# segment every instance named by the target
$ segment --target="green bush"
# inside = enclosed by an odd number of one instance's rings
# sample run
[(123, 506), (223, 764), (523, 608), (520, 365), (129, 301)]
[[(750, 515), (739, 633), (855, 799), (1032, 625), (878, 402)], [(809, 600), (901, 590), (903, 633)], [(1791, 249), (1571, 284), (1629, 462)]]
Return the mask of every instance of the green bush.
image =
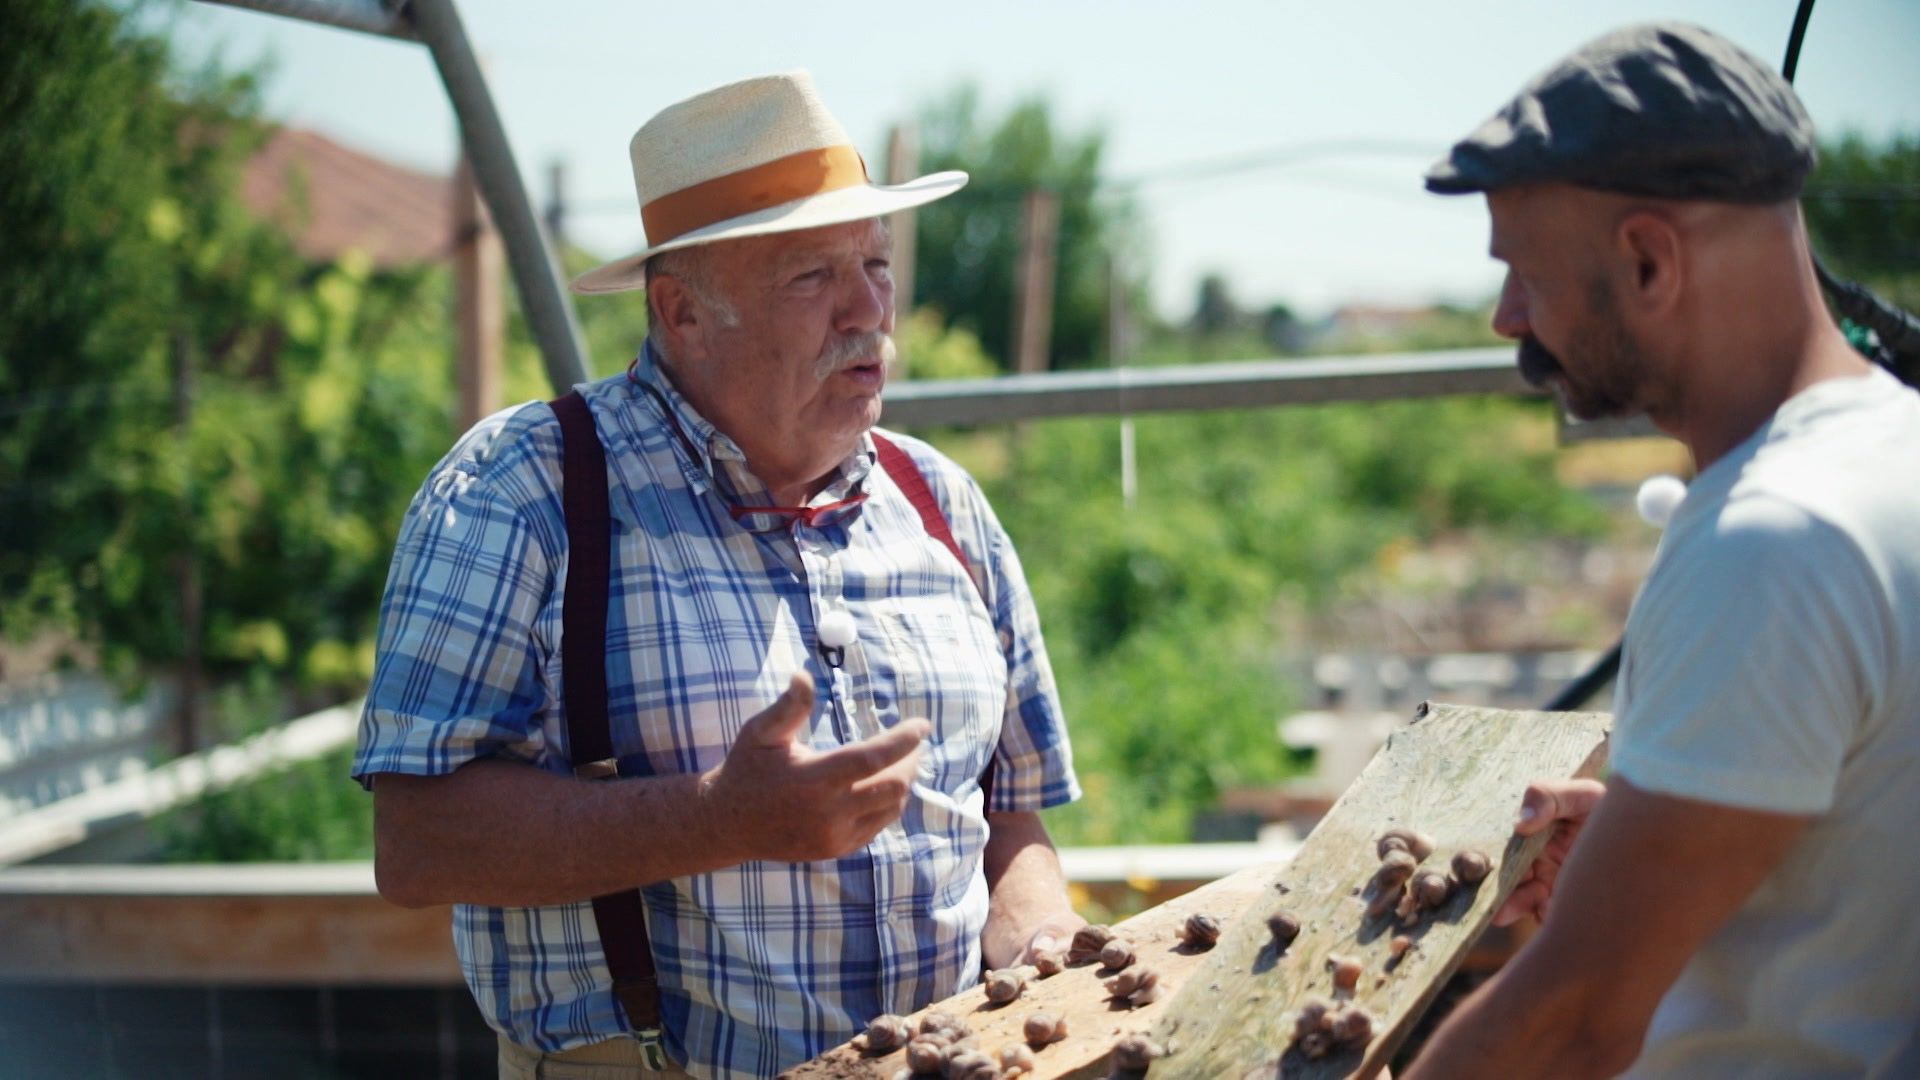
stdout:
[(194, 805), (163, 818), (157, 828), (164, 862), (198, 862), (322, 861), (373, 857), (372, 798), (347, 778), (352, 760), (351, 747), (289, 767), (241, 786), (207, 796)]
[(1317, 606), (1337, 597), (1390, 547), (1419, 546), (1461, 529), (1486, 529), (1517, 536), (1598, 535), (1608, 523), (1592, 501), (1563, 487), (1554, 474), (1549, 406), (1493, 399), (1455, 399), (1143, 417), (1134, 420), (1140, 480), (1135, 506), (1125, 507), (1119, 487), (1120, 420), (1063, 420), (1027, 426), (1004, 458), (991, 449), (1001, 432), (943, 438), (980, 475), (1022, 555), (1044, 620), (1069, 718), (1086, 801), (1050, 817), (1062, 843), (1184, 842), (1194, 820), (1227, 785), (1273, 783), (1297, 767), (1276, 741), (1275, 726), (1290, 706), (1291, 691), (1280, 678), (1274, 616), (1282, 600)]

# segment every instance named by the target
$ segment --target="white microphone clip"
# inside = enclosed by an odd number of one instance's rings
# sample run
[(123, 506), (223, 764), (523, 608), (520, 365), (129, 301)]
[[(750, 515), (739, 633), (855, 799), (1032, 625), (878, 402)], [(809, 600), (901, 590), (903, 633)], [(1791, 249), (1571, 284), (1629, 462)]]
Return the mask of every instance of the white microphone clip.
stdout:
[(857, 636), (852, 616), (843, 608), (835, 608), (821, 617), (817, 628), (819, 644), (823, 659), (832, 668), (840, 668), (844, 662), (845, 649), (855, 641)]

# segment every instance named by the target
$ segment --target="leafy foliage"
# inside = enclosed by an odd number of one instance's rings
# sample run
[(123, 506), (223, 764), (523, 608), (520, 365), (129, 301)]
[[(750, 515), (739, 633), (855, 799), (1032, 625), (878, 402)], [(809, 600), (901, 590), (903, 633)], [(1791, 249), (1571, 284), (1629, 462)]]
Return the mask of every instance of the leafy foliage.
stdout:
[(1141, 488), (1130, 510), (1119, 491), (1120, 420), (1061, 420), (1025, 429), (1004, 468), (995, 471), (994, 434), (948, 444), (979, 472), (1020, 552), (1046, 625), (1088, 799), (1050, 818), (1065, 843), (1184, 842), (1193, 816), (1229, 786), (1272, 782), (1295, 768), (1274, 734), (1290, 696), (1277, 671), (1276, 603), (1325, 604), (1374, 566), (1381, 553), (1471, 528), (1534, 536), (1597, 535), (1606, 518), (1590, 500), (1563, 487), (1554, 473), (1551, 415), (1544, 404), (1472, 398), (1148, 417), (1134, 419)]
[(1856, 135), (1848, 135), (1820, 147), (1820, 163), (1809, 183), (1804, 207), (1817, 250), (1842, 273), (1879, 278), (1920, 276), (1920, 134), (1896, 137), (1883, 144), (1874, 144)]
[[(0, 389), (0, 464), (8, 505), (0, 525), (0, 584), (6, 628), (19, 632), (49, 616), (97, 626), (103, 605), (134, 602), (139, 589), (123, 573), (125, 542), (137, 536), (162, 565), (181, 550), (177, 534), (155, 527), (122, 497), (135, 474), (180, 487), (179, 447), (166, 440), (122, 438), (129, 425), (164, 432), (172, 411), (170, 372), (179, 314), (188, 304), (226, 307), (249, 298), (219, 272), (247, 245), (221, 207), (238, 158), (258, 135), (237, 119), (252, 94), (247, 80), (207, 78), (174, 94), (163, 90), (168, 58), (160, 43), (124, 36), (118, 15), (97, 7), (50, 0), (24, 0), (0, 10), (0, 38), (8, 42), (9, 62), (0, 69), (0, 152), (16, 164), (0, 187)], [(75, 572), (90, 584), (79, 591), (64, 586)]]
[[(100, 645), (123, 669), (180, 662), (184, 644), (177, 578), (183, 559), (198, 563), (205, 599), (204, 650), (216, 674), (276, 690), (228, 707), (229, 727), (280, 714), (288, 686), (309, 700), (359, 689), (369, 671), (374, 614), (400, 512), (453, 434), (444, 271), (378, 272), (355, 256), (317, 267), (297, 258), (280, 231), (251, 219), (233, 196), (239, 164), (263, 136), (249, 75), (173, 75), (163, 44), (132, 34), (113, 10), (78, 0), (18, 0), (0, 7), (9, 60), (0, 75), (0, 153), (38, 166), (8, 173), (0, 198), (0, 624), (15, 634), (59, 624)], [(1018, 545), (1045, 621), (1088, 799), (1049, 819), (1063, 843), (1178, 842), (1224, 787), (1275, 781), (1296, 766), (1273, 736), (1289, 695), (1276, 674), (1276, 605), (1336, 600), (1382, 556), (1462, 530), (1561, 536), (1599, 530), (1600, 512), (1556, 480), (1545, 405), (1463, 399), (1150, 417), (1134, 420), (1141, 485), (1132, 508), (1119, 492), (1120, 420), (1063, 420), (1007, 431), (934, 433), (938, 442), (976, 471)], [(967, 378), (990, 373), (1006, 347), (1021, 192), (1043, 185), (1062, 197), (1054, 355), (1085, 364), (1103, 352), (1108, 252), (1134, 244), (1132, 207), (1099, 192), (1101, 135), (1063, 133), (1041, 98), (990, 117), (965, 89), (924, 111), (925, 166), (971, 170), (969, 189), (920, 212), (919, 294), (929, 307), (900, 326), (901, 357), (911, 378)], [(370, 801), (347, 781), (343, 754), (210, 799), (171, 832), (173, 858), (359, 858), (370, 849)], [(1909, 204), (1812, 199), (1807, 212), (1822, 246), (1845, 271), (1911, 282)], [(1299, 328), (1284, 307), (1241, 312), (1220, 280), (1209, 320), (1147, 343), (1140, 364), (1262, 355)], [(583, 329), (603, 371), (632, 355), (645, 331), (644, 306), (632, 297), (581, 304)], [(1914, 142), (1878, 149), (1841, 142), (1820, 175), (1879, 185), (1913, 184)], [(1484, 312), (1445, 309), (1411, 336), (1354, 347), (1441, 347), (1485, 342)], [(510, 323), (509, 398), (547, 396), (537, 359), (517, 312)]]
[(1020, 253), (1024, 197), (1029, 190), (1044, 189), (1058, 196), (1059, 217), (1051, 357), (1062, 367), (1087, 366), (1103, 355), (1108, 294), (1108, 257), (1130, 245), (1134, 212), (1129, 201), (1100, 192), (1098, 185), (1105, 138), (1098, 130), (1077, 134), (1061, 131), (1043, 97), (1025, 98), (999, 117), (985, 116), (976, 88), (964, 87), (920, 110), (921, 166), (927, 170), (964, 169), (972, 175), (966, 189), (917, 211), (916, 293), (920, 302), (942, 311), (951, 323), (971, 331), (1003, 369), (1009, 366), (1016, 262)]
[(431, 272), (376, 276), (361, 258), (321, 267), (303, 264), (282, 233), (253, 219), (235, 196), (240, 166), (264, 139), (249, 75), (174, 79), (163, 42), (129, 32), (122, 14), (91, 3), (29, 0), (7, 6), (5, 38), (21, 47), (5, 69), (5, 152), (35, 167), (15, 171), (0, 200), (9, 243), (0, 246), (0, 399), (16, 421), (0, 429), (0, 466), (15, 479), (0, 557), (6, 628), (17, 635), (55, 623), (101, 646), (111, 667), (126, 674), (180, 662), (189, 646), (180, 575), (195, 564), (206, 613), (201, 644), (212, 672), (234, 674), (259, 664), (323, 687), (350, 687), (366, 676), (371, 607), (378, 597), (392, 524), (448, 431), (448, 376), (418, 362), (441, 342)]
[[(309, 701), (356, 692), (371, 672), (373, 622), (394, 534), (409, 498), (453, 436), (448, 273), (439, 266), (380, 271), (355, 252), (321, 265), (300, 258), (281, 227), (257, 220), (237, 197), (240, 168), (265, 139), (251, 75), (175, 75), (164, 41), (137, 33), (117, 10), (81, 0), (24, 0), (0, 14), (11, 57), (0, 75), (0, 150), (35, 166), (12, 171), (0, 192), (0, 410), (0, 474), (7, 477), (0, 527), (0, 628), (18, 637), (56, 627), (97, 647), (110, 669), (130, 678), (183, 663), (196, 645), (216, 681), (263, 669), (306, 689)], [(547, 397), (536, 354), (521, 330), (508, 349), (508, 392)], [(610, 338), (629, 310), (606, 305), (589, 331)], [(205, 613), (196, 637), (182, 598), (196, 592)]]
[(162, 838), (161, 859), (175, 862), (324, 861), (373, 857), (371, 799), (346, 777), (351, 767), (352, 750), (345, 749), (286, 768), (260, 780), (206, 796), (192, 807), (164, 819), (157, 828)]
[[(351, 767), (352, 748), (342, 749), (286, 767), (231, 788), (211, 793), (191, 805), (176, 809), (154, 821), (161, 861), (188, 862), (314, 861), (370, 858), (374, 852), (371, 799), (347, 778)], [(219, 728), (238, 734), (255, 735), (273, 726), (288, 710), (287, 696), (269, 671), (257, 668), (249, 677), (220, 686), (211, 694), (211, 708)]]
[(921, 307), (897, 323), (895, 337), (901, 364), (907, 377), (917, 379), (953, 380), (991, 377), (997, 373), (993, 360), (985, 351), (977, 338), (962, 328), (943, 326), (937, 312)]
[[(1920, 316), (1920, 135), (1906, 135), (1877, 146), (1851, 134), (1821, 147), (1820, 163), (1802, 202), (1816, 251), (1834, 273), (1865, 285), (1882, 298), (1912, 315)], [(1895, 366), (1906, 381), (1920, 385), (1920, 364), (1910, 356)], [(1857, 345), (1864, 345), (1866, 330), (1843, 323)]]

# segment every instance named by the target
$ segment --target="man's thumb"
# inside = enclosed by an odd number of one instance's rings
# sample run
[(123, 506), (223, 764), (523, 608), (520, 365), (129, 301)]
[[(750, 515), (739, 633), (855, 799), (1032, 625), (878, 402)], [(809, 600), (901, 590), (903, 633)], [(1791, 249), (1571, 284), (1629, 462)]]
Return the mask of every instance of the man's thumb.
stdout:
[(787, 689), (766, 709), (751, 718), (742, 733), (743, 739), (760, 745), (773, 746), (792, 742), (811, 716), (815, 699), (814, 685), (809, 675), (802, 670), (794, 675)]
[(1517, 835), (1528, 836), (1547, 830), (1560, 821), (1580, 821), (1589, 816), (1605, 792), (1604, 784), (1587, 778), (1555, 781), (1537, 781), (1529, 785), (1524, 794), (1515, 831)]

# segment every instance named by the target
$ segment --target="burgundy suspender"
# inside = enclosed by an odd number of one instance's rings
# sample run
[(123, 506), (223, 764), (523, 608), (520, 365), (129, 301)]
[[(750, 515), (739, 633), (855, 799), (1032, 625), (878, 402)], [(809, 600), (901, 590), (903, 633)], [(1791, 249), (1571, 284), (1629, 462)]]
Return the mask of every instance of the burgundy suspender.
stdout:
[[(610, 577), (611, 526), (605, 456), (587, 402), (575, 391), (549, 402), (559, 421), (562, 435), (562, 495), (569, 554), (563, 605), (562, 665), (569, 745), (576, 775), (586, 779), (607, 779), (619, 776), (606, 707), (606, 631)], [(636, 889), (593, 898), (595, 919), (617, 997), (633, 1031), (656, 1057), (660, 1034), (659, 993), (641, 893)], [(916, 463), (893, 442), (875, 432), (872, 436), (879, 462), (915, 509), (927, 533), (952, 553), (976, 588), (981, 588), (939, 505)], [(992, 804), (992, 763), (981, 779), (986, 807)]]
[(946, 547), (967, 573), (969, 580), (974, 581), (971, 564), (955, 540), (946, 518), (917, 465), (897, 444), (874, 431), (871, 435), (880, 464), (906, 496), (918, 514), (927, 533)]
[[(606, 644), (611, 528), (605, 458), (587, 403), (578, 393), (569, 393), (550, 403), (560, 422), (563, 442), (562, 491), (569, 552), (563, 607), (562, 664), (569, 744), (575, 775), (592, 780), (618, 776), (607, 711)], [(635, 1035), (657, 1049), (660, 1032), (660, 1011), (655, 964), (648, 937), (643, 900), (638, 888), (596, 897), (593, 901), (595, 919), (617, 998)]]
[(590, 769), (606, 776), (617, 771), (605, 716), (606, 684), (604, 645), (610, 575), (610, 519), (604, 454), (586, 402), (577, 394), (568, 394), (551, 403), (560, 423), (563, 438), (562, 495), (568, 541), (568, 572), (564, 596), (562, 654), (570, 748), (577, 774)]

